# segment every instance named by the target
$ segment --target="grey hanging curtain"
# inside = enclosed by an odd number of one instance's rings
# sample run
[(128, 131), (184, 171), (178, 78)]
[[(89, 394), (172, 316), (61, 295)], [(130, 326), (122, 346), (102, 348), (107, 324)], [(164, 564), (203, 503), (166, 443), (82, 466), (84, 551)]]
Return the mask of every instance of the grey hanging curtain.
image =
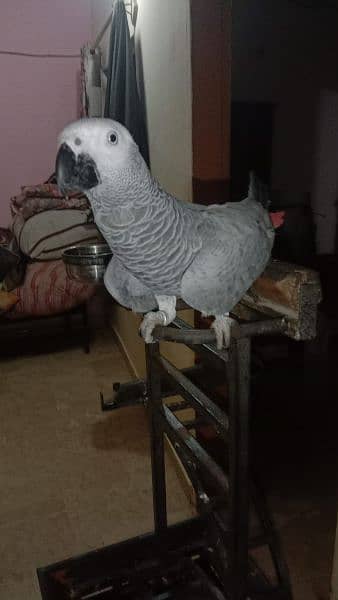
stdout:
[(149, 166), (149, 152), (145, 122), (137, 85), (134, 43), (130, 35), (126, 11), (123, 0), (115, 0), (112, 17), (109, 51), (109, 62), (106, 70), (107, 82), (104, 116), (118, 121), (127, 127), (134, 138), (145, 160)]

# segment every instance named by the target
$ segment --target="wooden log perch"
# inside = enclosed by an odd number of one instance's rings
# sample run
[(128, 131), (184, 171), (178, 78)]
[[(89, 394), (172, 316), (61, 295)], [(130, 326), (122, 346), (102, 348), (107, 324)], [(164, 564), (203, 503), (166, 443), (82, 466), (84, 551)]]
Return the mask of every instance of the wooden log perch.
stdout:
[(316, 335), (316, 329), (318, 305), (322, 297), (319, 276), (315, 271), (300, 266), (274, 260), (269, 263), (262, 276), (258, 278), (250, 289), (233, 311), (236, 316), (246, 320), (256, 320), (268, 317), (285, 317), (287, 322), (286, 335), (297, 340), (306, 340), (313, 339)]

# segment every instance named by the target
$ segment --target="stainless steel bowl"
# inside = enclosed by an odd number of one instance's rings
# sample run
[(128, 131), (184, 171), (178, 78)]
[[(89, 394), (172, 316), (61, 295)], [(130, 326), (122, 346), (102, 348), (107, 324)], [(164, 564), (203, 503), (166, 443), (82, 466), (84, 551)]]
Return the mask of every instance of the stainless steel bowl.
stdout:
[(62, 257), (65, 264), (68, 276), (73, 279), (84, 282), (102, 284), (105, 271), (112, 256), (112, 253), (108, 245), (104, 243), (96, 243), (98, 244), (80, 245), (71, 247), (64, 251)]

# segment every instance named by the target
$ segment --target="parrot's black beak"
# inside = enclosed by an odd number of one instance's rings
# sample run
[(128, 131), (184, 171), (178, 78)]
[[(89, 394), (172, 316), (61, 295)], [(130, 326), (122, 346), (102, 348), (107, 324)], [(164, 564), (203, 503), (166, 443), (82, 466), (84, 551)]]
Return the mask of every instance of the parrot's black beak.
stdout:
[(84, 192), (96, 186), (100, 183), (96, 165), (93, 159), (88, 155), (82, 153), (77, 157), (70, 147), (64, 142), (60, 147), (56, 159), (56, 177), (59, 189), (64, 195), (68, 192), (80, 191)]

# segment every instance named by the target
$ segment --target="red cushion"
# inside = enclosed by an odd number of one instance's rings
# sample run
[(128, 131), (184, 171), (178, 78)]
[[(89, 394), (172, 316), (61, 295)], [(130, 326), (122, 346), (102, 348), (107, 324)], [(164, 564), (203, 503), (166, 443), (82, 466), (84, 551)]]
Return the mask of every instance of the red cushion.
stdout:
[(85, 283), (78, 282), (69, 278), (66, 272), (66, 268), (62, 260), (56, 260), (54, 261), (30, 263), (27, 267), (24, 281), (22, 285), (12, 291), (17, 295), (19, 299), (17, 303), (10, 312), (6, 312), (6, 317), (15, 319), (29, 317), (54, 315), (68, 311), (89, 299), (95, 293), (95, 286)]

